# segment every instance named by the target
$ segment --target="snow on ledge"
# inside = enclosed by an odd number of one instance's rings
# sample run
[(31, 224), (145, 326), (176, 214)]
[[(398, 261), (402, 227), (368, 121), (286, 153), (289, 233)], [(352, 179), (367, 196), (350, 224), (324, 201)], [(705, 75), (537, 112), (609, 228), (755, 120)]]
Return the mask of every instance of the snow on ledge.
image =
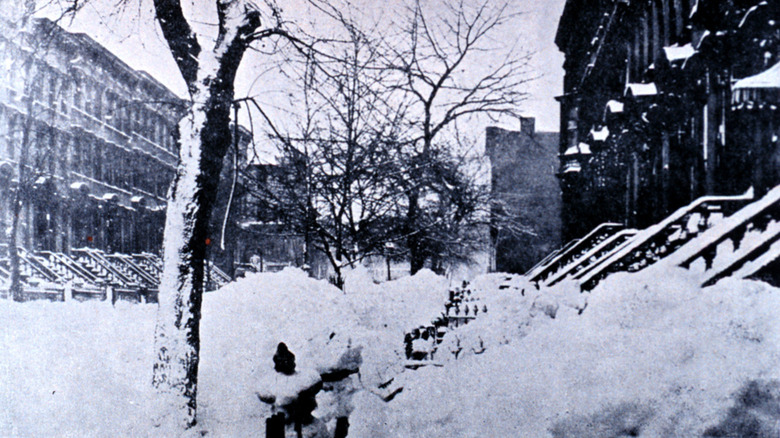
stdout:
[(571, 146), (565, 151), (563, 155), (566, 156), (576, 155), (579, 154), (579, 151), (577, 146)]
[(758, 74), (738, 80), (733, 86), (733, 90), (744, 89), (753, 89), (780, 88), (780, 61), (773, 66), (766, 70)]
[(611, 113), (622, 113), (624, 109), (624, 105), (622, 102), (615, 100), (611, 100), (607, 102), (606, 106), (607, 110)]
[(569, 147), (563, 154), (563, 156), (583, 155), (587, 155), (591, 154), (590, 146), (586, 143), (580, 141), (579, 145)]
[(642, 83), (628, 83), (626, 87), (624, 95), (628, 96), (629, 94), (635, 97), (657, 95), (658, 91), (656, 85), (653, 83), (644, 84)]
[(690, 42), (686, 44), (682, 46), (676, 44), (663, 48), (666, 57), (669, 62), (673, 62), (682, 60), (686, 60), (692, 56), (697, 53)]
[(609, 128), (605, 126), (599, 129), (594, 129), (596, 128), (591, 129), (590, 134), (594, 141), (604, 141), (609, 137), (610, 133)]

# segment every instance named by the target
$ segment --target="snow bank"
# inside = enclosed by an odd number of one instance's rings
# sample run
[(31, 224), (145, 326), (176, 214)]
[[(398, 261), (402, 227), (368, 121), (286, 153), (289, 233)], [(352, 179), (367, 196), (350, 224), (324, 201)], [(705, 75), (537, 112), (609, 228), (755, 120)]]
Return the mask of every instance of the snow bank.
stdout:
[[(775, 427), (780, 398), (780, 290), (759, 282), (727, 280), (701, 290), (685, 270), (665, 271), (649, 268), (637, 274), (612, 274), (590, 294), (581, 294), (565, 283), (540, 291), (520, 278), (494, 274), (475, 279), (470, 286), (480, 305), (489, 307), (474, 322), (446, 334), (445, 344), (458, 337), (465, 352), (455, 360), (413, 371), (401, 368), (404, 332), (441, 314), (449, 282), (425, 270), (416, 276), (377, 285), (358, 272), (348, 278), (345, 292), (293, 269), (274, 274), (253, 274), (204, 297), (200, 372), (199, 423), (191, 434), (214, 436), (262, 436), (268, 407), (255, 394), (262, 388), (262, 377), (273, 372), (273, 353), (280, 340), (296, 355), (297, 368), (312, 370), (357, 363), (363, 357), (350, 418), (350, 437), (613, 436), (739, 436), (739, 424)], [(86, 302), (49, 303), (0, 301), (0, 352), (0, 436), (156, 436), (149, 424), (149, 411), (152, 346), (156, 306)], [(391, 379), (404, 389), (388, 404), (375, 394), (376, 383)]]
[[(433, 318), (442, 309), (447, 281), (428, 272), (379, 286), (353, 276), (347, 294), (323, 281), (311, 279), (298, 269), (287, 269), (279, 273), (252, 274), (204, 297), (201, 324), (201, 357), (199, 373), (198, 425), (192, 432), (193, 436), (205, 431), (214, 436), (262, 436), (269, 407), (260, 401), (256, 393), (263, 389), (263, 377), (273, 373), (273, 355), (278, 342), (285, 342), (296, 357), (297, 369), (320, 371), (360, 364), (362, 382), (367, 386), (388, 377), (401, 368), (403, 332), (414, 321)], [(156, 306), (119, 303), (115, 307), (103, 302), (33, 302), (20, 304), (0, 300), (0, 318), (4, 323), (0, 339), (0, 436), (159, 436), (151, 426), (151, 370)]]
[[(487, 333), (500, 333), (512, 342), (490, 347), (483, 353), (450, 362), (442, 368), (430, 367), (405, 375), (405, 389), (390, 405), (371, 407), (384, 410), (380, 415), (396, 436), (568, 436), (700, 436), (723, 421), (733, 404), (732, 395), (753, 380), (773, 383), (780, 375), (780, 291), (763, 283), (748, 281), (725, 281), (703, 291), (682, 272), (656, 272), (650, 269), (638, 274), (613, 275), (591, 293), (582, 315), (567, 291), (543, 290), (532, 300), (559, 304), (555, 319), (544, 313), (532, 316), (533, 303), (527, 295), (515, 302), (497, 291), (498, 299), (508, 303), (503, 311), (488, 313), (466, 328), (475, 330), (480, 322)], [(767, 425), (780, 420), (776, 412)]]
[(427, 269), (422, 270), (414, 275), (387, 282), (377, 284), (373, 282), (370, 274), (361, 266), (347, 273), (345, 280), (344, 292), (357, 320), (364, 348), (363, 363), (361, 370), (361, 379), (367, 387), (376, 387), (402, 371), (403, 360), (405, 360), (403, 340), (405, 332), (422, 325), (430, 325), (433, 319), (442, 314), (448, 295), (449, 281)]
[(102, 302), (40, 302), (17, 303), (0, 299), (0, 321), (4, 322), (0, 335), (0, 404), (0, 436), (142, 436), (148, 434), (150, 413), (146, 410), (151, 379), (152, 342), (156, 307), (134, 305), (118, 302), (116, 308)]

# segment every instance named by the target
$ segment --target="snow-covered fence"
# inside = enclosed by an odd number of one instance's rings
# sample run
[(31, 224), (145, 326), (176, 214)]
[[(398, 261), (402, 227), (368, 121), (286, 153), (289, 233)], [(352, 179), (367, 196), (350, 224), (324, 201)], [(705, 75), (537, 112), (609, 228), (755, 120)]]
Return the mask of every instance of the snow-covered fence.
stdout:
[[(99, 250), (87, 248), (74, 249), (71, 255), (48, 251), (42, 251), (33, 255), (20, 247), (19, 255), (22, 284), (24, 293), (27, 299), (47, 299), (55, 301), (63, 301), (67, 299), (112, 301), (121, 300), (146, 303), (157, 301), (161, 263), (158, 257), (150, 254), (107, 254)], [(233, 279), (209, 261), (206, 267), (210, 280), (206, 290), (213, 290), (223, 286)], [(10, 285), (9, 259), (0, 259), (0, 296), (7, 296)]]

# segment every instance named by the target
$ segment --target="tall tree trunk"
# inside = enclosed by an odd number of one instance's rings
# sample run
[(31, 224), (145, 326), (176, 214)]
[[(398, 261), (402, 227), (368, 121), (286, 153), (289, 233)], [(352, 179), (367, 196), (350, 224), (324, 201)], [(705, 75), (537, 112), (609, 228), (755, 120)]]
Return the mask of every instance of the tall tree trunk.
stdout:
[(18, 244), (17, 239), (19, 229), (20, 217), (22, 206), (20, 191), (22, 187), (17, 187), (16, 193), (12, 196), (12, 217), (11, 232), (9, 240), (8, 251), (10, 270), (10, 293), (14, 300), (19, 302), (24, 301), (23, 285), (21, 281), (20, 262), (17, 248)]
[(230, 111), (233, 103), (235, 74), (254, 31), (260, 24), (260, 15), (250, 2), (223, 0), (217, 1), (220, 33), (212, 50), (203, 52), (185, 19), (178, 1), (155, 0), (158, 21), (190, 92), (191, 107), (179, 124), (179, 165), (169, 193), (163, 245), (163, 271), (160, 287), (160, 300), (155, 333), (156, 359), (153, 368), (153, 385), (159, 394), (156, 424), (163, 427), (164, 434), (193, 426), (196, 422), (198, 369), (200, 349), (200, 322), (208, 228), (224, 158), (231, 142)]
[(163, 395), (163, 409), (172, 409), (176, 421), (184, 421), (179, 426), (189, 427), (195, 424), (198, 364), (200, 339), (199, 331), (208, 227), (225, 150), (230, 141), (229, 122), (229, 105), (233, 96), (229, 96), (224, 114), (210, 104), (215, 97), (208, 99), (206, 103), (195, 103), (191, 111), (179, 125), (181, 135), (180, 148), (181, 160), (169, 196), (163, 246), (164, 267), (160, 287), (160, 300), (155, 337), (157, 356), (154, 366), (153, 384)]

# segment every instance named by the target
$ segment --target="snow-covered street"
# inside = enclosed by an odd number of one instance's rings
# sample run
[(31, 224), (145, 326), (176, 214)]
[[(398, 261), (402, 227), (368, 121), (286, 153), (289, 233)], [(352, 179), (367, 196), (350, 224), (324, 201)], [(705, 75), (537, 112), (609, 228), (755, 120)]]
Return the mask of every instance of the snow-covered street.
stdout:
[[(776, 428), (780, 353), (780, 291), (761, 282), (726, 280), (704, 290), (685, 278), (686, 273), (661, 273), (651, 267), (638, 274), (615, 274), (588, 295), (561, 287), (537, 290), (518, 276), (491, 274), (476, 278), (469, 287), (491, 311), (446, 334), (436, 357), (441, 366), (404, 369), (403, 333), (442, 314), (450, 282), (428, 271), (393, 282), (374, 284), (364, 270), (352, 272), (343, 291), (291, 268), (276, 274), (252, 274), (204, 297), (198, 423), (191, 433), (212, 436), (263, 436), (268, 407), (256, 397), (262, 377), (274, 372), (271, 359), (277, 343), (283, 340), (295, 354), (300, 369), (319, 369), (335, 361), (348, 348), (363, 347), (359, 390), (353, 397), (349, 437), (561, 436), (716, 436), (738, 420), (726, 421), (741, 388), (759, 399), (730, 413)], [(152, 342), (156, 305), (109, 304), (104, 302), (1, 302), (0, 313), (4, 322), (0, 361), (0, 436), (159, 436), (150, 421)], [(392, 379), (391, 388), (403, 388), (392, 401), (383, 402), (381, 385)], [(315, 415), (327, 415), (329, 400), (321, 397)], [(457, 359), (450, 351), (456, 344), (463, 348)]]

